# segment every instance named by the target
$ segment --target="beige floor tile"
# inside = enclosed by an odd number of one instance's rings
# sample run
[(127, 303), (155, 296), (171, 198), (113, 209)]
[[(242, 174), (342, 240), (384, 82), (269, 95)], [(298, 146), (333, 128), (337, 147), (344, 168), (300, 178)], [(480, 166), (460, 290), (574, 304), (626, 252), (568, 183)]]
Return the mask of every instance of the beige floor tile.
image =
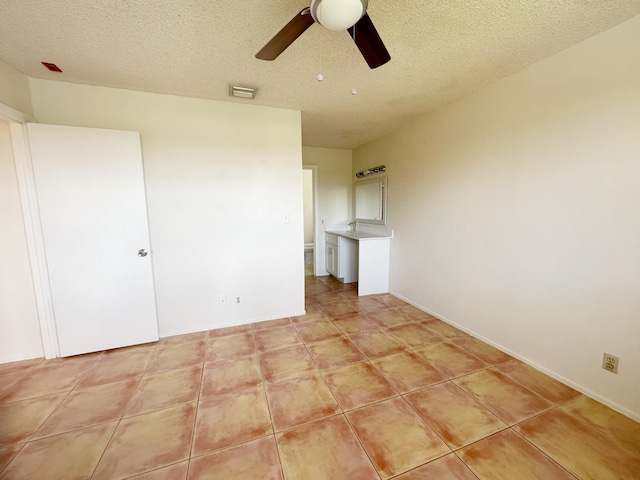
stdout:
[(536, 448), (511, 430), (506, 430), (458, 451), (458, 455), (477, 476), (483, 480), (525, 479), (536, 480), (540, 479), (549, 480), (576, 480), (573, 476)]
[(212, 338), (208, 341), (207, 346), (205, 361), (210, 362), (218, 361), (255, 354), (256, 350), (253, 335), (248, 333), (244, 333)]
[(318, 419), (340, 413), (340, 409), (332, 394), (319, 374), (296, 378), (266, 385), (265, 387), (274, 427), (276, 432)]
[(154, 350), (147, 349), (141, 350), (137, 349), (124, 352), (113, 351), (105, 353), (81, 381), (77, 388), (82, 388), (112, 383), (132, 378), (141, 375), (147, 366)]
[(580, 393), (530, 366), (523, 363), (517, 360), (514, 360), (495, 367), (495, 368), (517, 382), (525, 386), (530, 390), (554, 404), (561, 404), (579, 396)]
[(62, 362), (49, 361), (51, 362), (44, 362), (38, 366), (28, 371), (16, 382), (4, 392), (0, 398), (0, 403), (4, 403), (62, 393), (71, 391), (86, 373), (88, 368), (92, 362), (60, 363)]
[(624, 480), (637, 478), (640, 471), (640, 452), (633, 453), (623, 448), (619, 448), (610, 436), (594, 428), (587, 423), (561, 409), (555, 409), (551, 411), (518, 425), (515, 429), (536, 446), (579, 478), (583, 480), (605, 479), (610, 480)]
[(405, 351), (405, 347), (390, 335), (382, 331), (372, 331), (370, 332), (364, 332), (360, 334), (351, 335), (348, 337), (350, 341), (356, 345), (360, 351), (370, 359), (382, 357), (399, 353)]
[(178, 406), (124, 419), (119, 424), (91, 480), (111, 480), (126, 478), (148, 472), (188, 459), (190, 450), (196, 408), (195, 404), (183, 404)]
[(35, 359), (25, 360), (13, 362), (3, 363), (0, 364), (0, 375), (19, 372), (24, 372), (37, 366), (44, 362), (44, 358), (37, 358)]
[(433, 319), (422, 322), (422, 325), (433, 331), (442, 337), (449, 341), (459, 339), (466, 338), (470, 338), (470, 336), (464, 332), (452, 326), (447, 323), (437, 319)]
[(617, 444), (633, 453), (640, 455), (640, 423), (629, 418), (596, 401), (585, 396), (580, 396), (563, 406), (562, 410), (577, 418), (595, 430), (610, 438), (613, 443)]
[(382, 294), (375, 297), (389, 308), (403, 308), (409, 305), (409, 304), (402, 300), (390, 294)]
[(444, 440), (454, 450), (472, 443), (506, 428), (506, 424), (499, 419), (451, 382), (448, 382), (423, 389), (405, 396), (406, 399)]
[(24, 443), (15, 443), (17, 444), (12, 444), (4, 447), (0, 447), (0, 474), (3, 470), (11, 461), (24, 446)]
[(399, 397), (346, 413), (348, 418), (366, 451), (383, 479), (389, 478), (404, 472), (451, 452), (451, 451), (432, 429), (406, 402), (403, 398)]
[(350, 410), (393, 397), (398, 395), (389, 382), (369, 363), (359, 363), (337, 369), (323, 372), (324, 378), (339, 404), (343, 410)]
[(149, 374), (178, 369), (189, 366), (203, 364), (205, 357), (205, 351), (207, 343), (203, 341), (191, 343), (172, 345), (164, 347), (159, 347), (154, 353), (144, 373)]
[(174, 406), (183, 403), (197, 401), (201, 383), (202, 368), (199, 364), (194, 366), (143, 376), (136, 391), (127, 407), (125, 416), (132, 416)]
[(453, 339), (454, 343), (472, 355), (491, 365), (496, 365), (513, 360), (513, 357), (499, 350), (476, 338), (468, 336), (469, 337), (458, 337)]
[(289, 326), (291, 322), (289, 318), (283, 318), (281, 319), (271, 320), (252, 324), (253, 330), (255, 332), (265, 329), (269, 329), (273, 328)]
[(284, 327), (278, 327), (260, 330), (255, 332), (254, 335), (255, 340), (258, 351), (264, 352), (299, 345), (303, 343), (301, 339), (293, 325), (289, 325)]
[(283, 479), (275, 440), (273, 436), (269, 436), (257, 440), (192, 459), (190, 463), (189, 480), (278, 480)]
[(179, 463), (167, 466), (154, 471), (130, 478), (129, 480), (186, 480), (189, 462), (185, 461)]
[(298, 427), (276, 435), (277, 442), (284, 475), (287, 480), (299, 479), (328, 480), (370, 480), (378, 478), (376, 472), (365, 453), (355, 435), (342, 414)]
[(413, 323), (409, 323), (388, 329), (387, 332), (408, 348), (412, 349), (429, 346), (443, 342), (443, 338), (434, 333), (421, 325)]
[(307, 375), (316, 371), (316, 367), (312, 359), (307, 350), (304, 346), (297, 346), (273, 351), (265, 353), (259, 356), (259, 361), (263, 379), (267, 382), (273, 382)]
[(322, 370), (330, 369), (348, 365), (366, 360), (357, 348), (347, 339), (342, 337), (314, 344), (307, 347), (310, 354), (318, 367)]
[(46, 437), (120, 419), (138, 383), (139, 378), (133, 378), (125, 381), (72, 391), (64, 400), (56, 410), (46, 421), (38, 431), (34, 434), (33, 439)]
[(62, 401), (66, 395), (63, 394), (49, 396), (26, 400), (0, 405), (0, 446), (5, 446), (26, 441), (36, 431)]
[(67, 480), (73, 479), (90, 478), (118, 422), (112, 422), (27, 443), (24, 447), (0, 475), (1, 480), (26, 479)]
[(271, 421), (263, 387), (257, 386), (245, 390), (203, 399), (199, 403), (193, 445), (193, 456), (197, 456), (213, 451), (269, 435), (273, 433)]
[(329, 320), (319, 320), (321, 321), (308, 322), (297, 326), (296, 328), (300, 336), (305, 343), (313, 343), (340, 337), (343, 333)]
[(363, 296), (357, 297), (350, 301), (357, 307), (360, 312), (374, 311), (386, 308), (388, 307), (385, 304), (375, 296)]
[(398, 309), (404, 316), (415, 322), (421, 322), (433, 320), (436, 318), (430, 314), (423, 311), (411, 305), (407, 305), (399, 308)]
[(291, 317), (291, 323), (297, 324), (302, 323), (309, 321), (323, 319), (328, 318), (324, 312), (320, 308), (318, 304), (307, 302), (305, 307), (306, 313), (305, 315)]
[(158, 343), (158, 347), (162, 348), (170, 346), (188, 345), (189, 344), (205, 342), (207, 341), (209, 335), (208, 331), (197, 332), (188, 334), (178, 335), (162, 338)]
[(352, 314), (358, 313), (358, 309), (351, 303), (345, 300), (340, 301), (320, 304), (320, 308), (327, 316), (332, 317), (339, 317)]
[(244, 325), (218, 328), (209, 330), (208, 335), (208, 339), (212, 339), (214, 338), (237, 334), (241, 334), (248, 333), (252, 332), (252, 324), (246, 324)]
[(479, 359), (469, 354), (455, 345), (450, 343), (441, 343), (428, 347), (416, 349), (413, 351), (437, 369), (448, 378), (453, 378), (473, 372), (487, 367), (488, 365)]
[(218, 362), (210, 363), (205, 363), (202, 381), (201, 394), (202, 398), (218, 394), (245, 389), (249, 387), (259, 385), (262, 381), (256, 355), (252, 355)]
[(382, 328), (391, 328), (413, 322), (409, 318), (405, 317), (399, 309), (389, 308), (385, 308), (380, 310), (370, 311), (366, 313), (367, 316)]
[(509, 425), (513, 425), (542, 412), (550, 408), (553, 405), (503, 374), (492, 369), (488, 369), (455, 379), (454, 382), (499, 418)]
[(391, 384), (398, 392), (405, 393), (438, 383), (446, 380), (443, 375), (412, 352), (403, 352), (398, 354), (375, 360), (371, 362)]
[(357, 334), (372, 331), (378, 331), (381, 327), (376, 323), (369, 319), (363, 314), (358, 313), (356, 314), (348, 315), (335, 319), (334, 320), (334, 325), (342, 331), (346, 335)]
[(26, 369), (23, 371), (15, 371), (10, 373), (2, 374), (0, 376), (0, 396), (12, 386), (19, 380), (26, 375)]
[(449, 454), (410, 471), (395, 478), (398, 480), (426, 480), (430, 479), (435, 480), (477, 480), (477, 478), (459, 458), (454, 454)]

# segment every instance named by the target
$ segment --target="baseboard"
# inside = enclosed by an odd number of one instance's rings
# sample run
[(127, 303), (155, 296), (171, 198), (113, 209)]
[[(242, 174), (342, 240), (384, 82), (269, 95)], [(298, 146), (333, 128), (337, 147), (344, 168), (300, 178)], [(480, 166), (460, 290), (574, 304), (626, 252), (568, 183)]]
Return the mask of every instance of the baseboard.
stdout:
[(44, 358), (43, 352), (40, 351), (36, 353), (34, 352), (13, 357), (0, 357), (0, 364), (8, 363), (27, 360), (31, 360), (35, 359)]
[(303, 310), (283, 315), (280, 315), (254, 318), (246, 320), (234, 322), (226, 322), (202, 329), (197, 329), (182, 331), (160, 332), (160, 338), (164, 338), (173, 336), (189, 334), (216, 329), (232, 327), (268, 321), (305, 315), (307, 311)]
[(431, 315), (460, 330), (527, 364), (528, 365), (570, 387), (595, 400), (630, 418), (636, 422), (640, 422), (640, 412), (635, 412), (595, 392), (584, 386), (570, 380), (528, 358), (521, 355), (516, 352), (485, 337), (449, 319), (444, 316), (421, 305), (393, 291), (388, 292), (394, 296)]

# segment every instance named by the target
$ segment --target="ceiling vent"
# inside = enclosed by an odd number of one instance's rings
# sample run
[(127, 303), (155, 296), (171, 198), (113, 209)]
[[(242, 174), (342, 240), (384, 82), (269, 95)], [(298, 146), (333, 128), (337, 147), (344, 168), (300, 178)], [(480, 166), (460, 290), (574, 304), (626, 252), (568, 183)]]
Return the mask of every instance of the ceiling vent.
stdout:
[(62, 73), (62, 71), (56, 64), (52, 63), (45, 62), (41, 62), (47, 69), (53, 72), (55, 72)]
[(256, 94), (256, 88), (238, 86), (230, 85), (229, 88), (229, 96), (246, 99), (254, 99)]

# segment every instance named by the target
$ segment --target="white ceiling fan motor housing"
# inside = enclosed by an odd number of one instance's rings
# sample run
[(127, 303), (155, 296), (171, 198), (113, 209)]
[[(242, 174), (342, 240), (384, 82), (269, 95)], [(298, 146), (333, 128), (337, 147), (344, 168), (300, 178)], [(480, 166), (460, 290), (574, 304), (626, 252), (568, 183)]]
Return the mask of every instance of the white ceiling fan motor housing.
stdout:
[(312, 0), (310, 8), (312, 17), (325, 28), (337, 31), (345, 30), (353, 26), (363, 17), (366, 12), (368, 4), (368, 0)]

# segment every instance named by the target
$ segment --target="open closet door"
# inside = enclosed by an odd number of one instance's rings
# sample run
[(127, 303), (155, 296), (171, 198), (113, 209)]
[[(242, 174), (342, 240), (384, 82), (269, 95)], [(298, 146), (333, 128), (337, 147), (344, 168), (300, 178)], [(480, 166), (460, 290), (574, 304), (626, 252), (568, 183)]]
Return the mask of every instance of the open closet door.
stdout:
[(29, 124), (27, 128), (36, 188), (60, 354), (68, 356), (154, 341), (158, 340), (158, 333), (140, 140), (139, 132), (120, 131), (36, 124)]

